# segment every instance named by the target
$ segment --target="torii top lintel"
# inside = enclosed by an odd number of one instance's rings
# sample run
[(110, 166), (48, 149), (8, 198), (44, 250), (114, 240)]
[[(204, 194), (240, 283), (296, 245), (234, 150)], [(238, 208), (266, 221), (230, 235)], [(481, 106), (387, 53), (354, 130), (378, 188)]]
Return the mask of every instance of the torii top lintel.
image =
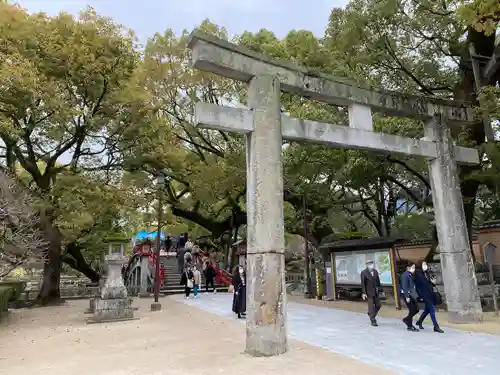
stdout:
[(287, 61), (277, 60), (196, 30), (189, 37), (188, 48), (192, 49), (192, 62), (194, 68), (213, 73), (239, 81), (248, 82), (255, 76), (263, 74), (274, 74), (280, 79), (282, 91), (299, 94), (318, 101), (340, 106), (347, 106), (353, 103), (364, 104), (370, 106), (372, 110), (392, 116), (399, 116), (427, 120), (438, 114), (442, 114), (448, 121), (461, 123), (474, 121), (474, 116), (471, 104), (426, 96), (410, 95), (401, 93), (370, 89), (361, 87), (344, 79), (310, 71), (306, 68)]

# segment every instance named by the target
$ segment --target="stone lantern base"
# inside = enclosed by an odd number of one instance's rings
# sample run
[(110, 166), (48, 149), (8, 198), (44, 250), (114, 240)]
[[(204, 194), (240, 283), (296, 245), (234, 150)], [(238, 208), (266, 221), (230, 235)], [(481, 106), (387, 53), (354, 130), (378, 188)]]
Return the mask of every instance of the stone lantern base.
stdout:
[(100, 296), (94, 299), (91, 307), (93, 315), (87, 321), (87, 323), (97, 323), (119, 321), (130, 320), (134, 319), (134, 309), (132, 306), (132, 299), (128, 297), (126, 288), (123, 281), (121, 270), (124, 258), (121, 254), (113, 254), (106, 257), (107, 269), (107, 278), (104, 285), (101, 289)]

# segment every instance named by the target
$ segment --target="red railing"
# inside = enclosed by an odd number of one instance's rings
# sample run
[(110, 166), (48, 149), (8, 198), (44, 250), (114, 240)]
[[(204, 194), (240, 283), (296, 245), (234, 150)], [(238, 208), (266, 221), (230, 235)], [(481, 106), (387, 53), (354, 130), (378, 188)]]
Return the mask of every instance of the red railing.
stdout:
[(217, 266), (216, 269), (216, 280), (217, 284), (227, 285), (228, 286), (232, 284), (232, 276), (230, 273), (225, 270), (221, 269)]

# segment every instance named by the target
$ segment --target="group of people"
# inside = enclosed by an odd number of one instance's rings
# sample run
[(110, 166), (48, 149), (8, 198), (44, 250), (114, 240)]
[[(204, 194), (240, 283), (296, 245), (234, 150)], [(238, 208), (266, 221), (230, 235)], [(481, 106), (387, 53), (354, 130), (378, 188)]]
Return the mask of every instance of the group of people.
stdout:
[(200, 263), (202, 256), (202, 252), (200, 248), (197, 244), (193, 244), (188, 237), (188, 233), (183, 233), (178, 239), (175, 247), (176, 249), (176, 254), (178, 265), (179, 273), (183, 273), (186, 267), (190, 267), (196, 263)]
[[(400, 283), (401, 287), (401, 295), (405, 302), (408, 309), (408, 315), (403, 319), (408, 331), (417, 332), (424, 329), (423, 322), (430, 315), (434, 328), (434, 332), (443, 333), (438, 323), (434, 307), (440, 303), (440, 295), (435, 290), (435, 279), (429, 271), (426, 261), (418, 264), (411, 262), (406, 266), (406, 271), (402, 274)], [(381, 307), (381, 303), (380, 299), (382, 291), (381, 284), (378, 271), (375, 269), (373, 260), (366, 261), (366, 269), (360, 273), (362, 293), (362, 298), (368, 302), (368, 314), (372, 326), (378, 326), (376, 318)], [(419, 313), (419, 301), (423, 302), (424, 306), (424, 310), (418, 319), (415, 327), (413, 323), (413, 318)]]
[[(184, 269), (181, 276), (180, 284), (184, 286), (185, 290), (185, 295), (186, 299), (190, 298), (191, 292), (193, 292), (194, 298), (197, 298), (201, 286), (202, 280), (201, 273), (198, 269), (196, 265), (188, 264)], [(205, 280), (206, 293), (209, 293), (210, 287), (215, 294), (216, 292), (215, 285), (214, 281), (216, 276), (216, 271), (214, 267), (210, 261), (206, 261), (203, 266), (203, 273)]]

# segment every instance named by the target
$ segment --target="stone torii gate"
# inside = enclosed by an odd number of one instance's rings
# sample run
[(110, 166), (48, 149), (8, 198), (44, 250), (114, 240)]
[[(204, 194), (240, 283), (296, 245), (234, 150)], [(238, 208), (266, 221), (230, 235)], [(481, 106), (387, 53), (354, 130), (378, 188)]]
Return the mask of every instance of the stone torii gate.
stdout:
[[(458, 323), (479, 322), (482, 318), (482, 309), (473, 265), (456, 164), (478, 164), (479, 156), (475, 149), (454, 146), (447, 123), (461, 123), (473, 121), (472, 111), (465, 104), (440, 99), (363, 89), (338, 78), (309, 72), (304, 68), (288, 62), (278, 61), (195, 30), (191, 35), (188, 47), (192, 52), (192, 67), (236, 80), (249, 83), (248, 101), (249, 109), (226, 107), (199, 102), (195, 109), (195, 122), (200, 127), (242, 134), (247, 138), (247, 299), (246, 352), (255, 356), (277, 356), (287, 350), (286, 309), (286, 296), (284, 274), (284, 243), (282, 139), (324, 144), (334, 147), (353, 148), (425, 157), (429, 164), (429, 172), (437, 227), (444, 284), (450, 322)], [(281, 114), (280, 91), (298, 94), (308, 98), (334, 105), (349, 107), (349, 126), (301, 120)], [(424, 120), (427, 124), (424, 139), (414, 139), (374, 132), (372, 120), (372, 111)]]

